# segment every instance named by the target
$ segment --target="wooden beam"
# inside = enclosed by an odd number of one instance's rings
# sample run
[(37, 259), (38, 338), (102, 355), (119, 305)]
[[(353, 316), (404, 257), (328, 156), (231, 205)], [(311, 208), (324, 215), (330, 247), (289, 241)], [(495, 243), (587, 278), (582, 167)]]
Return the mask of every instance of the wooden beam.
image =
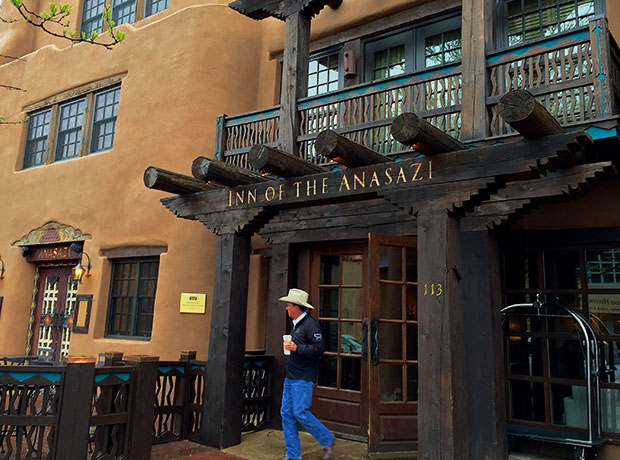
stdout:
[(147, 188), (158, 190), (180, 195), (203, 191), (213, 190), (221, 187), (214, 185), (205, 183), (194, 178), (158, 168), (153, 166), (148, 166), (145, 171), (143, 178), (144, 183)]
[(526, 90), (514, 90), (507, 93), (500, 99), (498, 107), (499, 114), (509, 125), (520, 133), (524, 138), (533, 138), (563, 133), (564, 130), (557, 120)]
[(291, 177), (301, 176), (325, 172), (324, 169), (301, 158), (264, 145), (255, 145), (250, 150), (248, 156), (248, 162), (252, 168), (287, 178)]
[(212, 181), (225, 186), (231, 186), (244, 185), (267, 181), (271, 179), (252, 172), (221, 161), (212, 160), (202, 156), (198, 156), (192, 163), (192, 173), (195, 178), (202, 181)]
[(394, 139), (407, 146), (427, 155), (462, 150), (466, 149), (466, 146), (451, 136), (445, 133), (413, 113), (408, 112), (397, 116), (393, 121), (391, 127), (391, 134)]
[(315, 143), (315, 148), (316, 152), (330, 159), (338, 162), (350, 168), (362, 166), (367, 166), (380, 163), (387, 163), (392, 161), (387, 157), (353, 141), (329, 129), (320, 133), (317, 137)]
[(324, 6), (328, 4), (333, 8), (337, 8), (340, 4), (342, 0), (237, 0), (230, 3), (229, 7), (253, 19), (260, 20), (269, 17), (273, 17), (281, 20), (285, 20), (292, 14), (301, 12), (309, 17), (311, 17), (319, 13)]

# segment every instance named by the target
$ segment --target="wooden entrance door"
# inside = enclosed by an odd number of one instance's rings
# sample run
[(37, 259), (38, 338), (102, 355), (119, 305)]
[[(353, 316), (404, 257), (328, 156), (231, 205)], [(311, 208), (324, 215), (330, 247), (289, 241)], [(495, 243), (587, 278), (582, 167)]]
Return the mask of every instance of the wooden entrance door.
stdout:
[(366, 437), (368, 426), (368, 411), (367, 382), (368, 368), (366, 358), (367, 293), (365, 282), (367, 249), (365, 245), (354, 245), (313, 249), (311, 267), (311, 298), (315, 303), (316, 311), (312, 314), (318, 318), (322, 327), (326, 349), (320, 365), (318, 383), (314, 393), (313, 411), (330, 429), (336, 432)]
[(417, 252), (415, 238), (388, 236), (371, 234), (369, 240), (370, 297), (369, 323), (369, 452), (407, 452), (417, 450), (417, 388), (418, 384), (417, 325)]
[(77, 286), (73, 280), (70, 266), (49, 267), (41, 266), (38, 269), (39, 277), (36, 283), (37, 291), (36, 300), (37, 304), (34, 314), (32, 326), (32, 335), (30, 341), (30, 354), (34, 356), (50, 356), (53, 360), (57, 360), (68, 353), (69, 344), (77, 293)]

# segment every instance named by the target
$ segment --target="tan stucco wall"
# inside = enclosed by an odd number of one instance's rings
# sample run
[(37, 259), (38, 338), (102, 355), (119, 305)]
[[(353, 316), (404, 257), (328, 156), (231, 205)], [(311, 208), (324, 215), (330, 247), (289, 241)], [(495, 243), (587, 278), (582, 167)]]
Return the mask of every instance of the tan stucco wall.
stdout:
[[(83, 43), (64, 49), (48, 46), (26, 56), (26, 61), (16, 61), (0, 67), (0, 82), (21, 80), (27, 92), (8, 92), (0, 100), (0, 113), (16, 119), (23, 117), (22, 107), (83, 84), (127, 72), (122, 84), (113, 150), (50, 165), (21, 170), (25, 125), (0, 126), (0, 187), (4, 196), (0, 229), (0, 253), (6, 265), (5, 279), (0, 280), (0, 294), (4, 299), (0, 322), (0, 353), (24, 353), (35, 266), (27, 263), (13, 243), (31, 230), (51, 220), (76, 227), (93, 238), (85, 242), (85, 251), (91, 256), (93, 264), (92, 276), (79, 286), (79, 293), (94, 295), (90, 329), (87, 335), (73, 334), (70, 353), (89, 354), (118, 350), (130, 354), (155, 354), (164, 359), (177, 358), (181, 349), (198, 349), (200, 358), (206, 358), (214, 272), (215, 236), (199, 223), (178, 219), (158, 202), (164, 193), (146, 189), (142, 182), (143, 172), (149, 164), (190, 175), (192, 160), (199, 155), (212, 156), (216, 116), (225, 111), (237, 113), (254, 109), (257, 91), (260, 23), (250, 22), (224, 5), (209, 4), (187, 7), (145, 25), (125, 26), (127, 41), (110, 51)], [(148, 342), (105, 339), (104, 332), (109, 286), (110, 263), (100, 252), (106, 248), (144, 246), (167, 246), (167, 252), (161, 255), (152, 337)], [(206, 292), (208, 311), (206, 315), (179, 314), (180, 292)]]

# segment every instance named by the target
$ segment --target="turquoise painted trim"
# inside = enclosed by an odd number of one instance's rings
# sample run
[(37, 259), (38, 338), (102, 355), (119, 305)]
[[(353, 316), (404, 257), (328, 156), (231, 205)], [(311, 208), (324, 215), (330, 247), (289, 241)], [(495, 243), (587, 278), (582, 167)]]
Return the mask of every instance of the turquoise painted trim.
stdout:
[(130, 380), (131, 374), (129, 373), (107, 373), (105, 374), (97, 374), (95, 377), (95, 382), (99, 383), (109, 377), (112, 376), (119, 378), (121, 380), (126, 382)]
[(601, 30), (598, 24), (594, 30), (594, 32), (596, 35), (597, 52), (598, 58), (599, 74), (597, 77), (601, 85), (601, 89), (600, 93), (601, 97), (601, 103), (602, 115), (605, 116), (605, 96), (603, 90), (603, 85), (606, 75), (602, 71), (601, 55), (600, 38), (600, 34)]
[(570, 39), (580, 40), (588, 37), (590, 33), (586, 30), (585, 30), (540, 42), (534, 44), (508, 50), (505, 53), (487, 58), (487, 62), (493, 64), (505, 57), (514, 55), (519, 56), (526, 54), (533, 49), (542, 47), (545, 48), (550, 48), (565, 40)]
[(353, 94), (361, 95), (372, 89), (383, 89), (390, 85), (401, 85), (409, 81), (413, 78), (421, 79), (421, 80), (438, 73), (449, 74), (460, 66), (460, 64), (416, 74), (412, 74), (378, 83), (372, 83), (347, 91), (337, 93), (305, 101), (298, 103), (298, 107), (303, 108), (319, 103), (322, 104), (343, 99)]
[(0, 376), (6, 375), (15, 379), (21, 382), (37, 376), (44, 378), (49, 381), (54, 383), (60, 381), (62, 377), (62, 373), (54, 372), (47, 373), (41, 372), (36, 373), (32, 372), (7, 372), (0, 374)]
[(258, 367), (262, 367), (265, 363), (265, 361), (263, 360), (259, 361), (255, 361), (251, 360), (249, 361), (245, 361), (244, 364), (244, 368), (245, 368), (252, 363), (256, 364)]
[(280, 109), (269, 110), (251, 115), (246, 115), (242, 114), (228, 117), (226, 119), (226, 126), (230, 125), (231, 123), (236, 124), (249, 121), (253, 121), (260, 117), (268, 118), (278, 113)]
[(608, 129), (592, 126), (585, 130), (590, 136), (594, 140), (598, 140), (611, 138), (616, 137), (620, 137), (617, 128), (612, 128)]
[(184, 367), (180, 366), (158, 366), (158, 371), (164, 373), (164, 374), (169, 372), (174, 369), (181, 373), (185, 372), (184, 371)]
[(205, 366), (201, 365), (193, 365), (192, 368), (192, 370), (198, 369), (205, 370)]

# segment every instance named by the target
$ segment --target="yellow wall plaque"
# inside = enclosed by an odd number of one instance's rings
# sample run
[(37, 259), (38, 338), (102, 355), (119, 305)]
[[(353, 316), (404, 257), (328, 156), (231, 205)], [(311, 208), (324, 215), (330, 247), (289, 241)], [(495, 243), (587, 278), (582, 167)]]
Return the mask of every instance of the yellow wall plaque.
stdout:
[(194, 293), (181, 293), (180, 306), (180, 313), (191, 313), (204, 314), (206, 310), (206, 294)]

